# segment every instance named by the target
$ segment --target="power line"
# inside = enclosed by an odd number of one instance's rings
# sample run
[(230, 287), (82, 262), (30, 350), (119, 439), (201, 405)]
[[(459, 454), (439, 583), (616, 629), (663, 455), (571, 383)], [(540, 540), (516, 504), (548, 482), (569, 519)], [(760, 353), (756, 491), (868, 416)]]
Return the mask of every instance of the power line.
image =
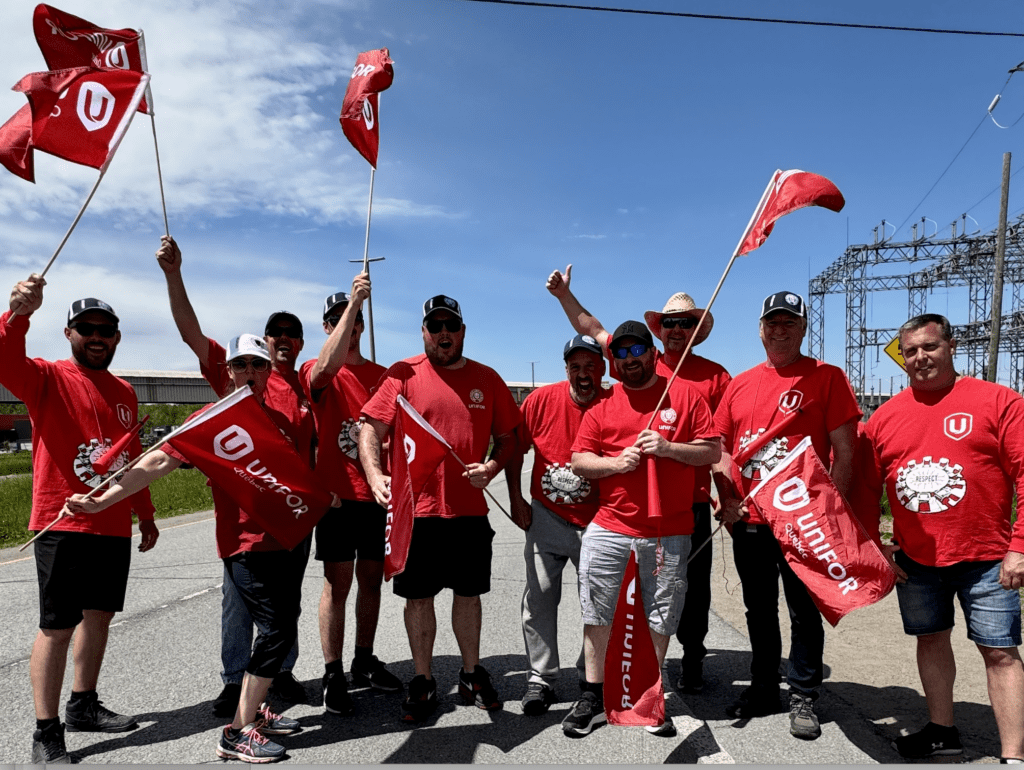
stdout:
[(695, 13), (580, 5), (562, 3), (536, 2), (529, 0), (461, 0), (465, 2), (487, 3), (516, 6), (605, 12), (652, 16), (763, 23), (874, 30), (974, 36), (1003, 37), (1024, 37), (1024, 33), (962, 30), (951, 29), (862, 24), (788, 19), (767, 18)]

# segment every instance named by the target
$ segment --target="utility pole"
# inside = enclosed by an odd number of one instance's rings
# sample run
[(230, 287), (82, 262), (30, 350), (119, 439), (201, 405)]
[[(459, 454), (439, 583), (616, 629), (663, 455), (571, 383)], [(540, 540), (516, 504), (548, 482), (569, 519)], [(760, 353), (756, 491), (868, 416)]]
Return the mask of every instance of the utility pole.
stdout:
[(997, 236), (990, 327), (990, 336), (986, 377), (989, 382), (996, 382), (998, 369), (998, 355), (1000, 338), (1006, 230), (1011, 158), (1011, 153), (1007, 152), (1003, 154), (1002, 188), (999, 221)]
[(531, 367), (531, 387), (535, 389), (535, 380), (534, 373), (535, 369), (534, 364), (540, 361), (532, 361), (528, 363), (530, 363)]

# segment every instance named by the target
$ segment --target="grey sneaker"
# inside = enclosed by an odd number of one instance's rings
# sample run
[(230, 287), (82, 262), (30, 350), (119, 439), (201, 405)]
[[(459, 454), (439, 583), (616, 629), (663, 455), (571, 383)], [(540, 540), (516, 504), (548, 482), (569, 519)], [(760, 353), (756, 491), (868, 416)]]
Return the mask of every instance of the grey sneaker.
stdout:
[(811, 697), (796, 693), (790, 693), (790, 731), (793, 736), (806, 740), (814, 740), (821, 736), (821, 731), (818, 719), (813, 710), (813, 701)]
[(542, 715), (548, 711), (550, 707), (555, 701), (555, 694), (551, 687), (544, 683), (540, 682), (529, 682), (522, 701), (523, 714), (533, 716)]
[(253, 722), (237, 731), (232, 729), (230, 724), (221, 730), (216, 750), (216, 755), (224, 759), (236, 759), (249, 763), (268, 763), (280, 760), (284, 755), (285, 751), (284, 747), (271, 741), (262, 735)]
[(73, 763), (67, 751), (64, 736), (64, 725), (58, 724), (44, 731), (34, 730), (31, 757), (32, 764), (68, 764)]
[(269, 701), (264, 701), (258, 709), (254, 725), (263, 735), (289, 735), (297, 732), (301, 729), (300, 724), (297, 720), (286, 716), (280, 715), (272, 711)]

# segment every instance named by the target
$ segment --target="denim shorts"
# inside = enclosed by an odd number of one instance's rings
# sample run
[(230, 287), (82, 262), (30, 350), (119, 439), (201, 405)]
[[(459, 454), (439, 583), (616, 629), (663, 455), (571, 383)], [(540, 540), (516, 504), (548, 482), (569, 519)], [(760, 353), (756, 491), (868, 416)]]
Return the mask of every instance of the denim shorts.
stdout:
[(657, 576), (653, 575), (657, 565), (656, 547), (659, 541), (655, 538), (638, 538), (612, 532), (591, 522), (583, 534), (580, 558), (579, 585), (583, 623), (590, 625), (611, 626), (623, 578), (632, 546), (636, 544), (638, 553), (638, 567), (643, 599), (650, 628), (657, 633), (670, 637), (676, 632), (684, 604), (686, 592), (686, 563), (690, 548), (690, 537), (685, 534), (660, 538), (663, 551), (664, 562)]
[(1021, 642), (1021, 605), (1018, 591), (1003, 589), (998, 581), (1002, 561), (965, 562), (943, 567), (923, 566), (899, 551), (895, 555), (896, 562), (908, 575), (908, 581), (896, 586), (905, 634), (916, 636), (937, 633), (954, 627), (953, 596), (957, 596), (965, 616), (969, 639), (984, 647), (1005, 648), (1019, 646)]

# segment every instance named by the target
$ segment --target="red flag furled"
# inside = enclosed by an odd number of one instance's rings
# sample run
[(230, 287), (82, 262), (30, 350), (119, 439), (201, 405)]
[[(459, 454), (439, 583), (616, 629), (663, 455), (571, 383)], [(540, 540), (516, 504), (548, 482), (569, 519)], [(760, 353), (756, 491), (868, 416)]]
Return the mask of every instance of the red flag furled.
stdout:
[(379, 93), (392, 85), (394, 76), (393, 63), (387, 48), (376, 50), (360, 53), (358, 57), (346, 91), (340, 116), (340, 122), (344, 133), (354, 148), (376, 169), (379, 143), (379, 124), (378, 119)]
[(24, 77), (14, 88), (28, 96), (32, 115), (32, 147), (61, 158), (105, 171), (128, 127), (149, 81), (148, 74), (122, 70), (100, 70), (86, 67), (34, 73)]
[(32, 148), (32, 115), (30, 106), (26, 104), (0, 128), (0, 164), (13, 173), (27, 181), (34, 182), (34, 166)]
[(648, 499), (648, 516), (655, 518), (662, 516), (662, 511), (660, 493), (657, 472), (657, 457), (654, 455), (647, 455), (646, 467), (647, 477)]
[(292, 549), (310, 533), (332, 503), (332, 495), (318, 480), (312, 470), (273, 422), (246, 386), (202, 412), (169, 437), (167, 443), (184, 456), (214, 483), (223, 489), (241, 509), (255, 518), (265, 530), (287, 549)]
[(399, 405), (392, 446), (391, 498), (388, 506), (385, 536), (385, 579), (389, 580), (404, 570), (411, 540), (416, 500), (423, 487), (451, 449), (450, 445), (441, 437), (406, 399), (400, 395), (396, 398)]
[(835, 626), (843, 616), (854, 609), (872, 604), (885, 597), (895, 585), (896, 576), (886, 559), (837, 489), (811, 446), (811, 440), (808, 436), (797, 445), (749, 495), (772, 528), (788, 563), (807, 588), (812, 600), (831, 625)]
[(737, 250), (737, 255), (744, 255), (758, 248), (766, 241), (778, 219), (801, 208), (809, 206), (820, 206), (836, 212), (841, 211), (845, 204), (845, 199), (835, 184), (823, 176), (795, 169), (785, 171), (777, 170), (757, 209)]
[[(48, 68), (54, 70), (84, 67), (107, 68), (146, 72), (147, 68), (143, 36), (135, 29), (107, 29), (48, 5), (39, 4), (34, 11), (33, 26), (36, 39)], [(144, 99), (137, 108), (142, 112), (149, 112)]]
[(662, 680), (643, 602), (640, 578), (635, 551), (632, 551), (623, 577), (606, 651), (605, 663), (604, 702), (608, 723), (629, 726), (661, 725), (665, 719), (664, 691)]
[(147, 414), (132, 430), (120, 439), (112, 444), (100, 457), (92, 462), (92, 467), (95, 472), (100, 475), (106, 475), (121, 454), (127, 449), (129, 444), (140, 431), (143, 426), (151, 416)]

